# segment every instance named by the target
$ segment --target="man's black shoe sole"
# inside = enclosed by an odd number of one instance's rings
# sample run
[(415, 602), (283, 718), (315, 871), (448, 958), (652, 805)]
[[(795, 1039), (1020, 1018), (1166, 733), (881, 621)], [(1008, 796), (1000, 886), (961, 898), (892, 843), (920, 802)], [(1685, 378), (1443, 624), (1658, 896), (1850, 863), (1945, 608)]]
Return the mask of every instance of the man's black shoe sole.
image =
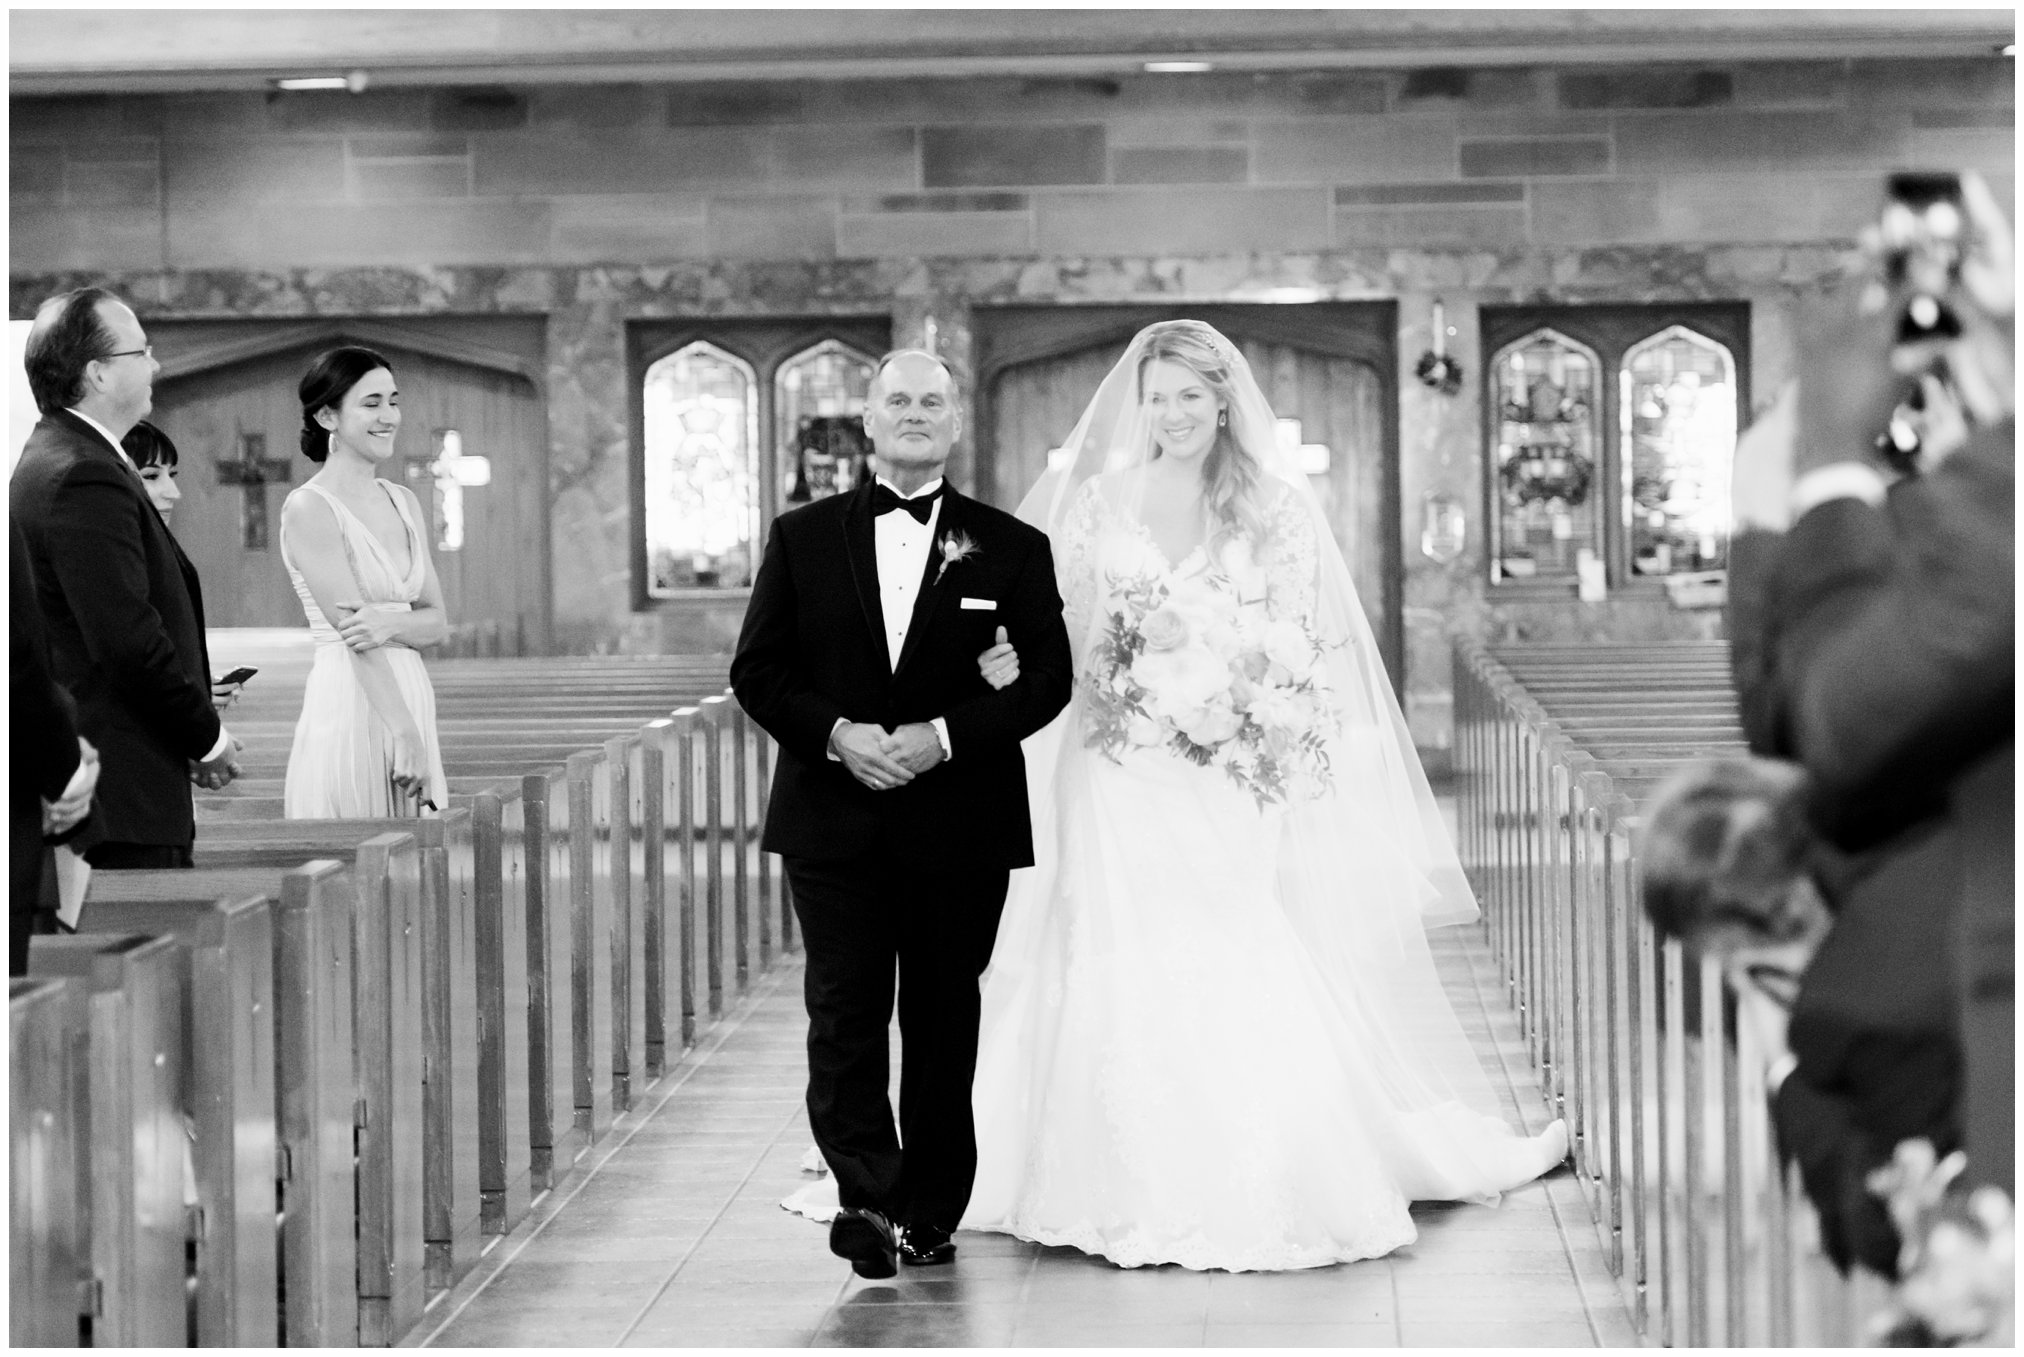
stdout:
[(890, 1278), (898, 1273), (894, 1247), (871, 1222), (861, 1217), (840, 1219), (832, 1229), (830, 1242), (833, 1253), (850, 1261), (857, 1276), (872, 1280)]

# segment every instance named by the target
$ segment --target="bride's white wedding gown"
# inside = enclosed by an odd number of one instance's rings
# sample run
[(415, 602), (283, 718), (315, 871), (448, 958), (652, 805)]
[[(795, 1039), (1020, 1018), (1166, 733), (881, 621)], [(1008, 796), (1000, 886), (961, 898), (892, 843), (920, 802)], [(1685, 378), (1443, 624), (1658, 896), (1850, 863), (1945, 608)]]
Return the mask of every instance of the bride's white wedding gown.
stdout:
[[(1081, 749), (1078, 699), (1030, 760), (1041, 769), (1054, 762), (1052, 787), (1036, 787), (1037, 826), (1058, 851), (1015, 879), (990, 971), (985, 974), (981, 1048), (974, 1094), (981, 1164), (964, 1226), (1072, 1246), (1127, 1266), (1173, 1263), (1232, 1271), (1305, 1268), (1382, 1255), (1415, 1239), (1408, 1203), (1420, 1199), (1491, 1199), (1558, 1164), (1567, 1151), (1564, 1127), (1527, 1139), (1508, 1130), (1431, 967), (1418, 902), (1426, 891), (1387, 823), (1402, 808), (1358, 804), (1355, 722), (1334, 752), (1335, 796), (1292, 806), (1262, 808), (1216, 767), (1199, 767), (1158, 746), (1126, 753), (1121, 763)], [(1092, 484), (1060, 547), (1072, 635), (1082, 635), (1092, 603), (1104, 607), (1100, 581), (1152, 568), (1169, 584), (1215, 575), (1200, 548), (1171, 565), (1137, 522), (1110, 512)], [(1297, 506), (1283, 500), (1271, 524), (1282, 545), (1270, 576), (1275, 605), (1310, 607), (1313, 553)]]

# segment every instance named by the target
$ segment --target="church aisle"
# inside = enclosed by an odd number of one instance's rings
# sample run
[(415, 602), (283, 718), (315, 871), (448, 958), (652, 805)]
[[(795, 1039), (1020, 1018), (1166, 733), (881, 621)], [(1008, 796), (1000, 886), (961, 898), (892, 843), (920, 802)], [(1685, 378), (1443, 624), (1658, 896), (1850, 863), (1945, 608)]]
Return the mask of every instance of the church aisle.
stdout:
[[(1292, 1274), (1193, 1273), (1177, 1268), (1122, 1270), (1072, 1251), (965, 1232), (952, 1267), (903, 1270), (892, 1282), (862, 1282), (826, 1250), (826, 1228), (782, 1212), (776, 1202), (806, 1179), (797, 1166), (810, 1141), (801, 1100), (804, 1073), (801, 968), (791, 960), (763, 979), (693, 1057), (589, 1155), (573, 1176), (432, 1309), (409, 1346), (1626, 1346), (1636, 1340), (1576, 1186), (1567, 1171), (1508, 1196), (1500, 1208), (1434, 1205), (1416, 1209), (1420, 1241), (1387, 1259)], [(1536, 1132), (1547, 1119), (1512, 1019), (1489, 989), (1489, 959), (1474, 927), (1436, 933), (1436, 958), (1465, 1027), (1487, 1057), (1510, 1116)]]

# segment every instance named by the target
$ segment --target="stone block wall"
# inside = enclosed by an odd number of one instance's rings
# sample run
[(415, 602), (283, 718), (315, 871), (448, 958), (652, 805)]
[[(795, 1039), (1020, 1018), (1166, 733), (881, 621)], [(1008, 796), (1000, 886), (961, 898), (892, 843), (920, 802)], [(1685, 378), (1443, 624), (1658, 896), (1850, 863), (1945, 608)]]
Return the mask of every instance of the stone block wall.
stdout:
[[(547, 317), (557, 635), (575, 649), (719, 643), (724, 617), (685, 637), (628, 610), (625, 322), (655, 315), (888, 314), (909, 341), (931, 320), (951, 356), (967, 358), (973, 308), (1011, 302), (1398, 300), (1410, 716), (1425, 745), (1447, 742), (1447, 632), (1574, 637), (1703, 634), (1714, 619), (1651, 606), (1512, 603), (1487, 588), (1478, 515), (1483, 474), (1475, 306), (1490, 303), (1737, 299), (1753, 303), (1752, 391), (1766, 399), (1793, 367), (1791, 319), (1800, 297), (1855, 266), (1854, 235), (1876, 212), (1881, 174), (1897, 167), (1976, 166), (2008, 197), (2015, 144), (2011, 60), (1835, 61), (1609, 69), (1511, 69), (521, 88), (14, 99), (11, 129), (11, 315), (66, 284), (109, 280), (150, 316), (537, 312)], [(1470, 505), (1470, 552), (1444, 568), (1418, 554), (1416, 505), (1437, 488)], [(1411, 379), (1440, 300), (1470, 380), (1458, 397), (1439, 397)]]

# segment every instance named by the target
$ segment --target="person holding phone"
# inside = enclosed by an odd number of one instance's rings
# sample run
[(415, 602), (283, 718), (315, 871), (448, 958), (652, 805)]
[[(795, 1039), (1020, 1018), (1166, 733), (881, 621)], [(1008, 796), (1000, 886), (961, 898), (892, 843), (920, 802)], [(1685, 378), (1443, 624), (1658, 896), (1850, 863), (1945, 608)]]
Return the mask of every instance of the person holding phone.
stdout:
[(434, 693), (417, 647), (436, 644), (448, 633), (442, 591), (431, 559), (423, 511), (409, 489), (375, 474), (392, 459), (401, 418), (395, 377), (386, 359), (368, 349), (347, 345), (319, 356), (300, 383), (303, 454), (322, 468), (284, 502), (281, 533), (282, 557), (317, 644), (284, 783), (284, 815), (289, 818), (379, 818), (427, 813), (448, 804), (438, 737)]
[[(121, 446), (139, 474), (148, 499), (166, 528), (172, 528), (175, 508), (181, 499), (178, 449), (167, 433), (147, 420), (141, 420), (122, 437)], [(258, 670), (243, 667), (211, 682), (213, 708), (222, 714), (236, 701), (245, 680)], [(171, 532), (170, 542), (187, 575), (194, 578), (196, 571)]]
[[(1739, 439), (1733, 494), (1738, 530), (1782, 534), (1771, 550), (1745, 553), (1740, 535), (1730, 583), (1739, 686), (1754, 750), (1796, 759), (1809, 774), (1808, 820), (1827, 841), (1850, 853), (1886, 846), (1938, 813), (1959, 842), (1959, 887), (1935, 887), (1926, 913), (1933, 945), (1950, 948), (1964, 1059), (1966, 1181), (2014, 1190), (2014, 281), (2011, 228), (1984, 183), (1972, 174), (1951, 178), (1899, 176), (1872, 246), (1876, 276), (1826, 302), (1805, 331), (1791, 437)], [(1899, 480), (1878, 450), (1896, 410), (1929, 379), (1958, 403), (1968, 435), (1958, 451)]]

